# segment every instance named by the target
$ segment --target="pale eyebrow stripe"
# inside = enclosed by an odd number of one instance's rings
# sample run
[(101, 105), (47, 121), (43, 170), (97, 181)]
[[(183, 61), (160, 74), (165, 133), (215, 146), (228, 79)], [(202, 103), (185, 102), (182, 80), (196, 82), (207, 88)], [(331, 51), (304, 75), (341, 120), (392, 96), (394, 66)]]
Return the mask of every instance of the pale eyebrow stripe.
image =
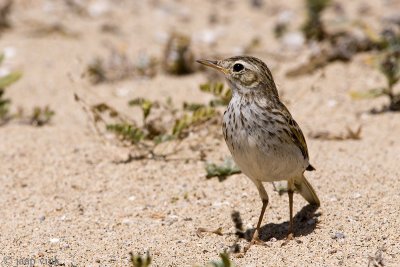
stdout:
[[(247, 63), (247, 62), (240, 60), (236, 61), (234, 64), (240, 63), (241, 64), (246, 68), (248, 69), (252, 69), (250, 68), (251, 66), (252, 65)], [(258, 70), (258, 67), (257, 68)]]

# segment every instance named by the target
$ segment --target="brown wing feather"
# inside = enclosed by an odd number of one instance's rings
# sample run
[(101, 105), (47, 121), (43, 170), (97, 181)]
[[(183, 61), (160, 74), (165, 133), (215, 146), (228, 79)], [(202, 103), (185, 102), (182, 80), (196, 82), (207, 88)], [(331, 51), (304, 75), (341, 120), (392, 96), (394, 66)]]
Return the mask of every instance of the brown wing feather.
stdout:
[[(305, 138), (299, 126), (295, 120), (292, 117), (286, 106), (282, 105), (280, 109), (284, 118), (286, 121), (289, 128), (290, 136), (293, 142), (300, 150), (302, 154), (306, 160), (309, 160), (309, 157), (307, 145)], [(315, 168), (311, 165), (307, 166), (307, 170), (315, 170)]]

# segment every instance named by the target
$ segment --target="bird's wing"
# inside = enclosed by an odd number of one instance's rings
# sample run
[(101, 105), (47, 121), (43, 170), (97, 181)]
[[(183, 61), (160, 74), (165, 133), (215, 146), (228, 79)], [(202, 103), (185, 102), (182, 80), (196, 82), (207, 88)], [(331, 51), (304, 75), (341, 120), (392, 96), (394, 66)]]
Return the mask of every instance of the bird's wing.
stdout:
[(281, 112), (289, 128), (289, 131), (290, 137), (295, 145), (299, 148), (302, 154), (306, 160), (309, 160), (308, 148), (307, 147), (306, 141), (302, 132), (299, 126), (295, 120), (292, 117), (290, 113), (286, 107), (282, 104)]

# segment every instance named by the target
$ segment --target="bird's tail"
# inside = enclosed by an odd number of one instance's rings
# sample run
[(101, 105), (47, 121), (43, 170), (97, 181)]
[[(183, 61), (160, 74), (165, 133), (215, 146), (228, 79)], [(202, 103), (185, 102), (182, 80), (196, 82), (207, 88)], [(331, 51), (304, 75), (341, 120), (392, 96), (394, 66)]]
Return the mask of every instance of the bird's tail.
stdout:
[(320, 206), (320, 201), (315, 191), (311, 185), (307, 180), (304, 175), (303, 175), (301, 179), (295, 181), (295, 187), (298, 192), (307, 200), (310, 204)]

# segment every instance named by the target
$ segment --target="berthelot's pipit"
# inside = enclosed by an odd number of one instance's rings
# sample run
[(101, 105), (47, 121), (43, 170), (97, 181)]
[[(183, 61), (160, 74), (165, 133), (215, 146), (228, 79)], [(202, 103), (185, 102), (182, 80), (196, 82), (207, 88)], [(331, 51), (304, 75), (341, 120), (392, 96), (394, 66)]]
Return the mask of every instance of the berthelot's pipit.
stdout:
[(263, 216), (268, 203), (268, 196), (262, 182), (269, 182), (287, 180), (288, 188), (290, 219), (289, 224), (289, 237), (293, 236), (293, 194), (295, 189), (311, 204), (319, 206), (320, 202), (315, 191), (304, 175), (305, 170), (314, 170), (314, 166), (310, 165), (308, 151), (305, 139), (300, 128), (284, 104), (280, 101), (277, 89), (270, 71), (266, 64), (257, 58), (248, 56), (238, 56), (219, 61), (205, 60), (197, 60), (200, 63), (218, 70), (224, 74), (232, 92), (232, 98), (223, 116), (223, 134), (230, 151), (236, 163), (245, 175), (249, 177), (256, 186), (262, 201), (262, 207), (257, 226), (250, 245), (258, 241), (258, 237)]

